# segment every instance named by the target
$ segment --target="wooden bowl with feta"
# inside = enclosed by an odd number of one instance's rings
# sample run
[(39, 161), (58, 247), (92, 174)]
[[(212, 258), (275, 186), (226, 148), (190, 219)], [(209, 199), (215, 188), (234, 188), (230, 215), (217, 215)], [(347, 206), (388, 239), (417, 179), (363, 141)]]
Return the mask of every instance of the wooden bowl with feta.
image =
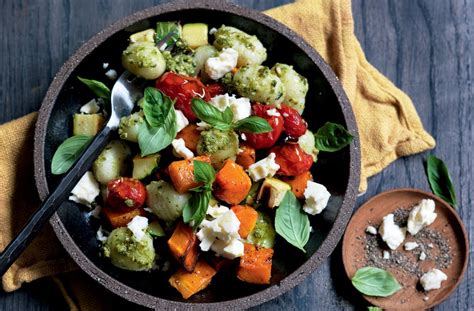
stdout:
[(435, 195), (416, 189), (395, 189), (377, 195), (360, 207), (350, 221), (343, 239), (343, 261), (346, 272), (354, 287), (364, 294), (364, 298), (375, 306), (389, 310), (419, 310), (431, 308), (447, 298), (462, 280), (468, 262), (469, 248), (467, 236), (464, 226), (456, 211), (447, 203)]
[[(136, 105), (130, 116), (122, 118), (117, 133), (51, 221), (54, 229), (67, 251), (84, 271), (113, 292), (138, 304), (157, 309), (206, 308), (232, 309), (250, 307), (271, 299), (297, 285), (331, 254), (341, 237), (352, 210), (359, 182), (360, 150), (355, 120), (349, 103), (336, 76), (318, 54), (295, 33), (265, 15), (216, 0), (196, 1), (180, 1), (148, 9), (123, 19), (101, 32), (80, 48), (62, 68), (51, 86), (40, 110), (36, 134), (35, 165), (38, 188), (42, 198), (61, 181), (61, 175), (84, 143), (100, 129), (108, 114), (107, 105), (114, 79), (125, 70), (146, 81), (142, 98), (135, 98)], [(59, 170), (55, 158), (66, 159)]]

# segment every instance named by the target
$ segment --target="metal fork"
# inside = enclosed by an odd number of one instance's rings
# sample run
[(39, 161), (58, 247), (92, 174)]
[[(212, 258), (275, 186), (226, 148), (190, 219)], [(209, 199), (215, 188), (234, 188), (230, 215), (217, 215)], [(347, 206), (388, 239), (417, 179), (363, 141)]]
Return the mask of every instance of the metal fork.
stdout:
[(142, 94), (143, 80), (137, 78), (126, 70), (119, 78), (113, 87), (111, 94), (111, 114), (109, 119), (105, 126), (95, 137), (90, 144), (83, 152), (79, 158), (62, 179), (60, 183), (57, 187), (42, 203), (35, 213), (32, 215), (18, 235), (10, 242), (0, 256), (0, 276), (4, 274), (13, 263), (25, 249), (52, 215), (67, 198), (72, 190), (81, 178), (89, 169), (94, 161), (110, 140), (112, 132), (118, 128), (121, 117), (129, 115), (134, 107), (134, 103)]

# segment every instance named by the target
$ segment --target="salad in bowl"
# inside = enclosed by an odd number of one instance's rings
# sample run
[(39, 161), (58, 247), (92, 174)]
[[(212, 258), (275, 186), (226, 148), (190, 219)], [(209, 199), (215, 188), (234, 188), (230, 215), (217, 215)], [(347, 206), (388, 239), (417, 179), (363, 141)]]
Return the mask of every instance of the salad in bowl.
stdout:
[[(177, 21), (158, 21), (156, 27), (131, 34), (121, 60), (124, 69), (146, 82), (142, 98), (137, 98), (133, 113), (122, 118), (116, 136), (102, 152), (71, 193), (70, 199), (91, 209), (90, 215), (100, 223), (96, 238), (102, 256), (119, 269), (137, 272), (160, 270), (169, 273), (168, 283), (186, 299), (206, 288), (217, 274), (226, 273), (242, 282), (263, 285), (270, 285), (275, 243), (289, 243), (297, 252), (306, 252), (305, 247), (312, 233), (310, 218), (315, 217), (325, 209), (331, 195), (324, 185), (312, 179), (311, 169), (317, 164), (318, 152), (337, 152), (351, 143), (353, 137), (342, 125), (328, 122), (314, 132), (310, 131), (304, 115), (309, 82), (289, 64), (279, 63), (267, 64), (267, 50), (258, 37), (231, 26), (210, 27), (204, 23), (181, 23)], [(73, 116), (73, 135), (61, 144), (52, 158), (51, 170), (56, 176), (66, 172), (80, 153), (105, 124), (111, 90), (101, 81), (78, 77), (90, 90), (91, 98)], [(116, 70), (109, 69), (106, 76), (113, 80), (117, 78)]]

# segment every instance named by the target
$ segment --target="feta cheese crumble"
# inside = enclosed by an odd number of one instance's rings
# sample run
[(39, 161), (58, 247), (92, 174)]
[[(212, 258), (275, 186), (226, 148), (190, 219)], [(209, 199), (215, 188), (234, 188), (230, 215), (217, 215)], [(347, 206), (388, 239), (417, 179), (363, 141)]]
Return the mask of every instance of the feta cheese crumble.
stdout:
[(377, 229), (374, 227), (370, 225), (366, 228), (365, 232), (370, 233), (368, 234), (376, 235), (377, 233)]
[(418, 247), (419, 245), (418, 243), (414, 242), (408, 242), (404, 244), (404, 248), (406, 251), (410, 251)]
[(189, 121), (188, 120), (180, 109), (175, 109), (176, 121), (176, 127), (177, 133), (178, 133), (188, 125), (189, 125)]
[(383, 259), (387, 260), (390, 259), (390, 252), (386, 250), (384, 250), (383, 253)]
[(245, 97), (237, 98), (233, 95), (226, 94), (218, 95), (212, 98), (209, 103), (220, 110), (220, 111), (224, 111), (228, 106), (232, 111), (234, 116), (233, 120), (238, 121), (248, 117), (251, 115), (251, 106), (250, 99)]
[(100, 226), (96, 234), (96, 237), (98, 241), (103, 242), (107, 240), (109, 233), (107, 231), (103, 230), (102, 226)]
[(275, 153), (270, 153), (267, 157), (253, 164), (248, 168), (248, 172), (251, 178), (256, 182), (262, 179), (269, 177), (273, 177), (280, 168), (280, 167), (275, 161), (276, 156)]
[(95, 99), (93, 99), (87, 103), (80, 108), (80, 112), (86, 114), (93, 114), (97, 113), (100, 109), (100, 107)]
[(207, 123), (203, 121), (201, 121), (196, 123), (197, 127), (197, 130), (201, 131), (210, 129), (211, 127), (212, 126)]
[(189, 149), (185, 146), (185, 142), (184, 139), (180, 138), (178, 139), (174, 139), (172, 142), (173, 150), (176, 156), (186, 159), (190, 159), (194, 157), (194, 153)]
[(93, 173), (91, 171), (87, 171), (83, 176), (76, 185), (71, 192), (71, 195), (69, 196), (69, 200), (91, 207), (91, 205), (100, 192), (99, 186), (97, 182), (94, 177)]
[(111, 80), (116, 80), (118, 75), (116, 70), (112, 69), (109, 69), (109, 70), (105, 72), (106, 77), (110, 79)]
[(440, 270), (436, 269), (431, 269), (431, 270), (424, 274), (423, 275), (420, 279), (420, 283), (426, 292), (427, 291), (428, 291), (440, 288), (443, 281), (447, 280), (447, 275)]
[(227, 73), (231, 71), (237, 64), (238, 56), (238, 52), (231, 48), (224, 48), (220, 54), (216, 57), (211, 57), (206, 60), (205, 66), (205, 70), (211, 79), (217, 80), (221, 78)]
[(132, 232), (134, 236), (137, 241), (141, 241), (142, 239), (145, 235), (145, 230), (147, 229), (148, 225), (148, 219), (145, 217), (140, 216), (136, 216), (127, 224), (127, 228)]
[(394, 214), (387, 214), (383, 219), (382, 224), (379, 229), (379, 233), (383, 241), (388, 245), (390, 249), (394, 250), (397, 249), (400, 244), (404, 241), (406, 234), (406, 228), (401, 228), (394, 223)]
[(434, 222), (437, 216), (435, 212), (435, 204), (433, 200), (429, 199), (423, 199), (420, 203), (413, 208), (410, 213), (408, 219), (408, 232), (412, 235), (416, 235), (420, 230)]
[(226, 213), (229, 211), (229, 208), (225, 206), (217, 204), (215, 205), (209, 205), (206, 213), (214, 218), (217, 218)]
[(305, 202), (303, 206), (303, 210), (307, 213), (311, 215), (315, 215), (321, 213), (326, 207), (329, 199), (331, 195), (330, 194), (325, 186), (321, 184), (312, 181), (308, 181), (304, 192)]
[(422, 261), (424, 261), (425, 260), (427, 256), (425, 252), (421, 252), (419, 256), (419, 260)]

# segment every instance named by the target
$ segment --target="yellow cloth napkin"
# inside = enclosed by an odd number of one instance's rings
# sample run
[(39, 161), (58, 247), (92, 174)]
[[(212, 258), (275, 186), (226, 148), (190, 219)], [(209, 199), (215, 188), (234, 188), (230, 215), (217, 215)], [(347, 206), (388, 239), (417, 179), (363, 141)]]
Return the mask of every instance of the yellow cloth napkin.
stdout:
[[(350, 0), (301, 0), (293, 3), (264, 12), (284, 23), (298, 33), (317, 50), (333, 69), (341, 81), (352, 105), (358, 125), (361, 143), (362, 154), (360, 191), (364, 191), (367, 186), (367, 178), (379, 172), (397, 158), (434, 148), (435, 142), (431, 136), (425, 132), (413, 104), (408, 96), (397, 88), (371, 65), (367, 61), (355, 35)], [(0, 247), (2, 250), (19, 230), (38, 205), (32, 169), (33, 130), (36, 114), (32, 114), (0, 126), (0, 148), (3, 152), (0, 162)], [(3, 290), (12, 291), (20, 287), (22, 283), (31, 281), (46, 276), (57, 275), (77, 268), (65, 253), (54, 236), (50, 227), (46, 227), (25, 252), (2, 278)], [(105, 308), (104, 301), (111, 303), (119, 300), (106, 297), (109, 293), (79, 272), (74, 272), (54, 277), (72, 310), (96, 310)]]

